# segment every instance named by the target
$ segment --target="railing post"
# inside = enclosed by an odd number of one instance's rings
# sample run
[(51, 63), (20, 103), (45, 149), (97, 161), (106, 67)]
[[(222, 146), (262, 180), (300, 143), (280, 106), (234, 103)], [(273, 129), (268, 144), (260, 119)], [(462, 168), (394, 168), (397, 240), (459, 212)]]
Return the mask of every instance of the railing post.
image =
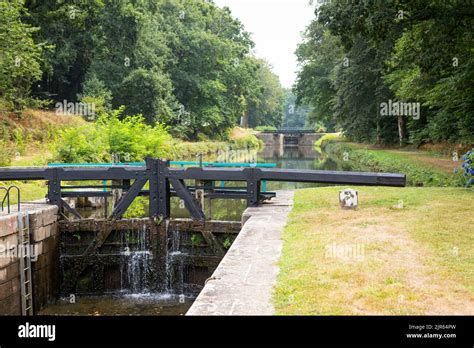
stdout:
[(53, 168), (50, 170), (50, 174), (48, 182), (48, 201), (52, 204), (57, 205), (59, 209), (59, 213), (61, 213), (62, 204), (61, 203), (61, 180), (59, 176), (59, 171), (62, 169), (58, 168)]
[(158, 194), (159, 196), (158, 190), (159, 186), (158, 175), (158, 161), (159, 160), (147, 157), (145, 161), (147, 169), (147, 175), (149, 183), (149, 217), (153, 218), (159, 216), (158, 203)]
[(254, 207), (259, 205), (260, 185), (260, 169), (252, 167), (253, 168), (249, 168), (243, 169), (247, 177), (247, 207)]
[(157, 185), (158, 205), (157, 210), (158, 208), (158, 215), (165, 219), (170, 217), (170, 184), (169, 180), (167, 176), (167, 171), (170, 164), (169, 160), (163, 160), (159, 159), (161, 160), (157, 160), (157, 168), (158, 176), (157, 174), (158, 181)]

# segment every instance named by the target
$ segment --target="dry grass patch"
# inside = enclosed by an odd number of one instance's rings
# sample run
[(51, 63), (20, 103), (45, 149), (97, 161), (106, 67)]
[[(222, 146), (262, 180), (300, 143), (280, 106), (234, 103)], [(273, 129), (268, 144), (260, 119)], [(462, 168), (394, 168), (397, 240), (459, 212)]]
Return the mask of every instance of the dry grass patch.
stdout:
[(279, 277), (274, 296), (277, 312), (281, 314), (317, 314), (321, 315), (344, 314), (474, 314), (474, 237), (472, 233), (472, 216), (471, 207), (474, 196), (471, 190), (452, 188), (378, 188), (360, 187), (359, 192), (360, 206), (357, 211), (341, 210), (337, 200), (339, 188), (322, 188), (302, 190), (296, 193), (294, 207), (284, 234), (284, 246)]

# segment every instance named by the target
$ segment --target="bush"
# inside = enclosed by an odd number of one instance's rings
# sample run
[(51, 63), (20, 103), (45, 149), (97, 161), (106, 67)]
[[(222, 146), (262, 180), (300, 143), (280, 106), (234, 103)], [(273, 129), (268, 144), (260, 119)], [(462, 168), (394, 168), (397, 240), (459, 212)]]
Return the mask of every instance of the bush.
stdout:
[(0, 139), (0, 167), (4, 166), (8, 166), (11, 164), (11, 160), (14, 152), (12, 148), (8, 143), (8, 142), (2, 139)]
[(253, 135), (249, 135), (242, 137), (232, 140), (232, 142), (236, 147), (241, 148), (259, 148), (263, 147), (263, 142)]
[(263, 141), (259, 140), (254, 134), (253, 130), (239, 127), (235, 127), (229, 130), (227, 136), (230, 140), (233, 145), (238, 148), (256, 148), (258, 149), (263, 147)]
[(30, 141), (31, 140), (31, 136), (29, 134), (25, 134), (21, 128), (15, 128), (12, 133), (14, 142), (15, 142), (17, 152), (23, 155), (25, 154), (27, 145)]
[(340, 133), (328, 133), (323, 136), (315, 142), (314, 147), (320, 149), (324, 149), (324, 148), (329, 142), (341, 139), (341, 137)]
[(127, 117), (122, 120), (118, 117), (123, 113), (123, 107), (109, 115), (102, 115), (96, 122), (77, 127), (67, 129), (62, 132), (57, 142), (56, 160), (62, 162), (110, 162), (113, 155), (117, 155), (122, 162), (137, 161), (142, 161), (148, 156), (165, 157), (172, 152), (172, 139), (164, 125), (158, 124), (149, 127), (140, 115)]
[[(462, 168), (463, 168), (463, 172), (462, 172), (466, 187), (471, 187), (474, 183), (474, 149), (470, 150), (462, 157), (463, 161)], [(458, 172), (457, 169), (456, 172)]]
[(181, 142), (175, 143), (172, 150), (170, 155), (172, 159), (179, 160), (188, 160), (194, 157), (199, 154), (203, 154), (204, 155), (216, 153), (219, 151), (226, 150), (228, 146), (225, 142), (209, 142), (199, 142), (195, 143), (191, 142)]

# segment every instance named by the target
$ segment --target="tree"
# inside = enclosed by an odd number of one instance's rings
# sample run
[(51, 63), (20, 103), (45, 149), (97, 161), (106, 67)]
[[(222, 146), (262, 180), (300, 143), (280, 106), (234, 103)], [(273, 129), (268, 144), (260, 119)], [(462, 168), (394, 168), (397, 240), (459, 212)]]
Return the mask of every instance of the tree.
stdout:
[(43, 73), (40, 83), (34, 85), (33, 90), (36, 94), (45, 95), (59, 101), (65, 99), (75, 102), (77, 94), (81, 92), (81, 87), (93, 58), (93, 51), (96, 46), (97, 32), (100, 25), (100, 14), (105, 5), (101, 0), (80, 0), (73, 3), (52, 1), (26, 0), (25, 7), (28, 11), (24, 18), (30, 24), (41, 29), (34, 33), (34, 37), (37, 42), (46, 42), (52, 49), (44, 51), (41, 69)]
[(298, 105), (296, 96), (290, 89), (285, 89), (284, 120), (283, 118), (282, 127), (285, 128), (297, 128), (302, 129), (307, 128), (318, 129), (321, 127), (326, 129), (326, 125), (319, 123), (314, 123), (310, 118), (310, 114), (313, 112), (312, 107), (306, 104), (302, 104), (301, 101)]
[(43, 45), (35, 43), (32, 36), (37, 29), (23, 22), (21, 18), (25, 11), (21, 1), (17, 1), (0, 2), (0, 100), (4, 103), (7, 108), (19, 110), (27, 104), (28, 98), (32, 83), (41, 78), (41, 55)]
[(301, 68), (294, 87), (294, 91), (297, 95), (296, 106), (309, 105), (313, 106), (311, 113), (308, 116), (307, 122), (313, 126), (322, 125), (332, 129), (335, 122), (333, 108), (336, 96), (336, 91), (334, 84), (336, 67), (346, 62), (341, 45), (340, 40), (321, 24), (317, 21), (313, 21), (306, 30), (304, 36), (304, 41), (298, 47), (296, 53), (299, 64)]
[[(314, 108), (313, 116), (315, 121), (333, 118), (348, 137), (360, 141), (395, 143), (438, 141), (454, 141), (473, 142), (473, 57), (472, 42), (473, 10), (458, 2), (349, 2), (335, 0), (318, 7), (316, 17), (306, 31), (304, 42), (298, 46), (297, 54), (301, 67), (295, 89), (299, 101), (309, 102)], [(386, 117), (381, 113), (382, 106), (388, 102), (395, 103), (403, 102), (421, 106), (421, 112), (417, 117), (399, 112)]]
[(409, 120), (407, 127), (411, 135), (411, 142), (420, 143), (431, 141), (461, 141), (467, 143), (472, 142), (474, 137), (474, 116), (472, 112), (474, 105), (474, 75), (473, 71), (474, 57), (472, 30), (474, 23), (472, 10), (466, 9), (457, 2), (452, 3), (435, 3), (423, 8), (414, 6), (410, 9), (414, 14), (421, 13), (426, 14), (410, 25), (397, 40), (392, 54), (387, 63), (389, 69), (385, 79), (398, 98), (415, 100), (421, 103), (422, 109), (420, 121)]
[(248, 115), (250, 127), (254, 128), (258, 126), (269, 126), (280, 127), (283, 121), (284, 109), (284, 92), (280, 84), (279, 78), (272, 72), (269, 64), (265, 61), (261, 59), (256, 59), (259, 66), (256, 76), (256, 80), (258, 81), (260, 92), (258, 98), (249, 105), (249, 110)]
[(95, 103), (98, 108), (118, 108), (125, 106), (121, 117), (140, 113), (150, 125), (158, 121), (169, 125), (174, 135), (189, 139), (197, 139), (198, 135), (205, 137), (221, 138), (226, 136), (228, 128), (235, 126), (243, 116), (250, 117), (253, 123), (279, 124), (281, 117), (281, 88), (278, 80), (266, 64), (252, 57), (250, 53), (253, 43), (241, 23), (232, 16), (228, 8), (219, 8), (212, 1), (198, 0), (123, 0), (119, 1), (103, 0), (79, 0), (72, 2), (27, 0), (25, 4), (29, 14), (24, 17), (30, 24), (41, 28), (33, 36), (39, 42), (47, 42), (53, 50), (44, 54), (41, 83), (33, 87), (36, 93), (46, 95), (58, 101), (65, 99), (71, 102), (79, 100)]

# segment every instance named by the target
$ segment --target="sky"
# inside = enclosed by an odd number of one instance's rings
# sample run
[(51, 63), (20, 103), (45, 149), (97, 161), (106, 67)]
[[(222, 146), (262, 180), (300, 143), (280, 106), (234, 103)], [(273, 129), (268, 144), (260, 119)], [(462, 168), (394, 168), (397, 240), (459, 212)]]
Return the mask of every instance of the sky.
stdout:
[(228, 6), (234, 17), (237, 17), (243, 24), (246, 30), (252, 34), (252, 38), (255, 43), (255, 48), (254, 52), (257, 57), (266, 59), (270, 63), (273, 68), (273, 72), (279, 76), (282, 86), (288, 88), (292, 86), (296, 78), (297, 64), (296, 57), (294, 53), (299, 42), (301, 42), (301, 34), (314, 17), (314, 11), (309, 4), (309, 0), (213, 0), (220, 7)]

